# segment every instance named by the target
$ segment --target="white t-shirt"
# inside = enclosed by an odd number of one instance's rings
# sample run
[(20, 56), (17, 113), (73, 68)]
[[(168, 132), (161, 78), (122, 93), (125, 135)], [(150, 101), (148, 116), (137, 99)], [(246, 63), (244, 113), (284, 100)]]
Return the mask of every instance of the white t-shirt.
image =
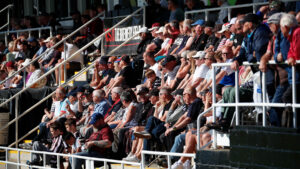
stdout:
[(155, 73), (157, 77), (161, 78), (161, 73), (158, 68), (159, 64), (157, 63), (156, 63), (152, 66), (148, 68), (151, 69), (155, 72)]
[[(232, 70), (230, 66), (223, 66), (221, 69), (221, 71), (225, 71), (227, 76), (228, 75), (229, 75), (233, 73), (235, 71), (233, 70)], [(227, 59), (225, 63), (232, 63), (232, 59)]]
[[(68, 58), (73, 55), (73, 54), (79, 50), (79, 48), (75, 45), (68, 43), (66, 43), (66, 58)], [(75, 62), (81, 62), (79, 63), (83, 64), (83, 55), (81, 53), (77, 53), (79, 54), (76, 54), (73, 58), (68, 61), (73, 62), (71, 61)], [(61, 58), (64, 59), (64, 52), (62, 52)]]
[(168, 44), (170, 40), (170, 38), (166, 38), (162, 44), (161, 47), (162, 49), (165, 48)]
[(123, 115), (122, 122), (125, 122), (127, 117), (128, 111), (130, 107), (137, 107), (137, 103), (136, 103), (132, 101), (128, 107), (126, 108), (125, 109), (125, 113)]
[(200, 68), (198, 65), (194, 73), (192, 82), (194, 83), (198, 78), (203, 78), (203, 79), (205, 78), (207, 73), (209, 69), (209, 68), (206, 64), (202, 64), (201, 66), (200, 64)]

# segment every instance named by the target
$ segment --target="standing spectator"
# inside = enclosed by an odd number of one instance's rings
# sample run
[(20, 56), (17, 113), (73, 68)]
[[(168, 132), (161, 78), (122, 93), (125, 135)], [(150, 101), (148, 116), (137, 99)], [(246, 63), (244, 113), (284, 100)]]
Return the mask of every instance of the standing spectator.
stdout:
[[(74, 31), (81, 26), (82, 26), (81, 17), (81, 16), (80, 12), (76, 10), (76, 11), (71, 12), (71, 14), (70, 14), (72, 17), (73, 23), (72, 30)], [(76, 35), (79, 34), (78, 32)]]
[[(288, 14), (284, 14), (281, 19), (280, 22), (280, 28), (284, 37), (286, 37), (290, 42), (290, 48), (287, 57), (288, 64), (291, 66), (295, 66), (296, 75), (295, 79), (296, 81), (296, 85), (297, 93), (293, 93), (299, 96), (300, 96), (300, 81), (299, 77), (300, 67), (299, 65), (296, 65), (296, 61), (300, 59), (300, 49), (299, 47), (300, 43), (299, 38), (300, 40), (300, 28), (297, 24), (297, 20), (296, 20), (295, 16)], [(292, 101), (292, 94), (293, 96), (292, 89), (292, 80), (291, 82), (292, 76), (292, 72), (290, 69), (288, 73), (289, 83), (290, 85), (284, 94), (282, 99), (284, 103), (291, 103)], [(299, 103), (300, 101), (300, 97), (297, 96), (297, 101), (295, 102)], [(297, 120), (298, 122), (298, 126), (296, 127), (299, 127), (299, 115)], [(299, 109), (300, 108), (296, 109), (296, 112), (299, 113)]]
[(179, 22), (183, 21), (184, 19), (184, 14), (183, 10), (179, 7), (179, 4), (177, 0), (168, 0), (168, 10), (170, 10), (170, 13), (169, 22), (171, 22), (175, 20)]
[[(228, 15), (228, 9), (224, 8), (225, 9), (221, 9), (218, 15), (219, 16), (217, 22), (216, 20), (216, 24), (223, 24), (224, 22), (224, 21)], [(217, 0), (217, 3), (219, 7), (227, 7), (228, 5), (227, 0)]]
[[(103, 33), (103, 21), (99, 18), (96, 19), (88, 25), (88, 26), (90, 30), (90, 32), (89, 33), (94, 36), (96, 37), (97, 36)], [(92, 8), (89, 10), (89, 14), (90, 18), (95, 18), (93, 17), (97, 16), (97, 10), (94, 8)]]

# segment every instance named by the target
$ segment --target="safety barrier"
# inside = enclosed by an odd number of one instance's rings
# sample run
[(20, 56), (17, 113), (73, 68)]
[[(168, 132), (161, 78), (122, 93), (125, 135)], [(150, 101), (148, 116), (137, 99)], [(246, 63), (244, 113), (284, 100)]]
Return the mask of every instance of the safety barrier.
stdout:
[[(239, 122), (240, 116), (239, 107), (252, 107), (256, 106), (261, 107), (263, 108), (262, 117), (263, 117), (262, 121), (262, 125), (265, 126), (267, 125), (267, 107), (292, 107), (293, 111), (293, 127), (297, 129), (297, 117), (296, 108), (300, 108), (300, 104), (296, 102), (296, 89), (295, 70), (295, 66), (292, 66), (292, 93), (294, 93), (292, 99), (292, 103), (267, 103), (266, 100), (267, 95), (266, 84), (266, 73), (264, 72), (260, 73), (262, 74), (262, 103), (252, 103), (254, 102), (249, 103), (245, 102), (241, 103), (239, 101), (239, 86), (240, 85), (235, 85), (235, 103), (217, 103), (216, 100), (216, 68), (219, 67), (227, 66), (231, 66), (231, 63), (215, 63), (213, 64), (212, 65), (212, 75), (213, 79), (212, 80), (212, 93), (213, 99), (212, 97), (213, 122), (216, 122), (216, 107), (235, 107), (235, 124), (236, 126), (240, 125), (240, 120)], [(236, 84), (238, 84), (239, 80), (239, 70), (235, 70), (235, 80)], [(254, 66), (254, 65), (258, 66), (260, 64), (258, 63), (251, 63), (245, 62), (244, 61), (243, 66)], [(213, 140), (213, 147), (216, 147), (217, 140), (216, 139), (216, 134), (214, 131)], [(271, 65), (278, 64), (273, 61), (269, 61), (268, 65), (269, 64)], [(299, 65), (300, 61), (296, 61)], [(286, 63), (279, 63), (282, 64), (288, 64)]]
[[(121, 164), (122, 169), (124, 169), (124, 164), (136, 166), (141, 166), (140, 163), (123, 161), (121, 160), (115, 160), (103, 158), (97, 158), (81, 156), (72, 154), (52, 153), (53, 152), (39, 151), (27, 150), (14, 148), (2, 147), (0, 147), (0, 150), (4, 150), (5, 152), (5, 162), (4, 160), (0, 160), (0, 162), (5, 164), (7, 169), (8, 168), (8, 164), (10, 165), (14, 165), (18, 167), (20, 166), (36, 168), (49, 168), (51, 167), (47, 167), (46, 160), (46, 155), (56, 156), (57, 162), (56, 161), (57, 167), (59, 169), (60, 169), (61, 159), (61, 157), (67, 157), (72, 160), (71, 164), (72, 168), (75, 168), (74, 158), (79, 159), (85, 160), (86, 168), (95, 168), (94, 162), (103, 162), (104, 164), (104, 169), (108, 169), (109, 167), (109, 163), (120, 164)], [(33, 153), (42, 155), (43, 162), (43, 166), (31, 166), (27, 164), (21, 163), (21, 159), (20, 156), (21, 152), (25, 152), (30, 153), (31, 156)], [(8, 155), (10, 151), (17, 151), (17, 162), (15, 162), (9, 161)]]

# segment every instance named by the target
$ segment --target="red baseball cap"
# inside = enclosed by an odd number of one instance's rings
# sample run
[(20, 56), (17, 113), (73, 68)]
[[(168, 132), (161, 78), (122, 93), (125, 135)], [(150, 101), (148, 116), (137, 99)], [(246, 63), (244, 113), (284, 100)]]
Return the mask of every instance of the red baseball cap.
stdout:
[(153, 23), (151, 28), (148, 30), (151, 31), (155, 29), (158, 29), (160, 27), (160, 23), (156, 22), (157, 23)]

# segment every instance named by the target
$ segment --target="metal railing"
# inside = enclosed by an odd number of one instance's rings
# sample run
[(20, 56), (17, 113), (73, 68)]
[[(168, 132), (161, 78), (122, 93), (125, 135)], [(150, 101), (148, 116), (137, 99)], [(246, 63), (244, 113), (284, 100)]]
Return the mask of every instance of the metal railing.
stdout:
[[(40, 55), (36, 57), (37, 58), (31, 60), (31, 61), (28, 65), (21, 68), (17, 71), (12, 74), (12, 75), (8, 77), (4, 80), (0, 82), (0, 84), (3, 84), (8, 80), (12, 78), (16, 75), (20, 73), (21, 71), (25, 71), (25, 68), (39, 59), (45, 55), (51, 50), (56, 48), (57, 47), (62, 43), (65, 43), (67, 39), (71, 38), (74, 35), (78, 32), (83, 28), (85, 27), (102, 15), (105, 13), (103, 12), (101, 13), (96, 16), (80, 27), (78, 28), (70, 34), (58, 42), (53, 46), (50, 48), (49, 48), (44, 52)], [(0, 107), (2, 106), (1, 104)]]
[[(295, 66), (292, 66), (292, 91), (293, 95), (292, 99), (292, 103), (267, 103), (266, 100), (267, 95), (266, 84), (266, 73), (262, 71), (262, 83), (261, 81), (262, 87), (261, 85), (262, 91), (262, 103), (246, 103), (248, 102), (239, 103), (239, 79), (239, 72), (237, 69), (235, 72), (235, 80), (236, 84), (235, 87), (235, 103), (216, 103), (216, 79), (215, 75), (216, 73), (216, 67), (231, 66), (231, 63), (215, 63), (213, 64), (212, 65), (212, 75), (213, 79), (212, 86), (212, 93), (213, 99), (212, 97), (213, 122), (217, 121), (216, 120), (216, 110), (215, 112), (216, 107), (235, 107), (235, 122), (236, 126), (240, 125), (239, 118), (239, 107), (252, 107), (256, 106), (261, 107), (263, 108), (262, 117), (262, 125), (265, 126), (267, 125), (267, 107), (292, 107), (293, 111), (293, 128), (297, 128), (297, 117), (296, 108), (300, 108), (300, 104), (298, 103), (297, 105), (296, 100), (297, 96), (296, 95), (296, 87)], [(260, 63), (251, 63), (245, 62), (244, 61), (243, 66), (250, 66), (257, 65)], [(273, 65), (274, 64), (278, 64), (273, 61), (269, 61), (268, 65), (269, 64)], [(213, 144), (215, 148), (216, 146), (216, 140), (214, 138)], [(296, 61), (299, 65), (300, 61)], [(288, 64), (286, 63), (280, 63), (283, 64)]]
[[(108, 169), (109, 168), (108, 163), (119, 164), (121, 164), (121, 168), (124, 168), (124, 164), (136, 166), (141, 166), (141, 164), (136, 162), (129, 162), (120, 160), (116, 160), (103, 158), (95, 158), (69, 154), (55, 153), (43, 151), (38, 151), (28, 150), (13, 148), (4, 147), (0, 147), (0, 150), (4, 150), (6, 154), (5, 155), (5, 162), (4, 160), (0, 160), (0, 162), (5, 164), (7, 169), (9, 164), (10, 165), (14, 165), (18, 167), (22, 166), (30, 168), (49, 168), (51, 167), (47, 167), (46, 160), (46, 156), (56, 156), (57, 162), (56, 160), (57, 168), (59, 169), (60, 167), (61, 161), (61, 157), (67, 157), (73, 160), (72, 161), (71, 165), (73, 169), (75, 165), (74, 160), (75, 159), (80, 159), (85, 160), (86, 168), (95, 168), (94, 162), (103, 162), (104, 164), (104, 169)], [(43, 164), (42, 166), (32, 166), (27, 164), (21, 163), (21, 155), (20, 157), (21, 152), (26, 152), (31, 154), (29, 155), (36, 154), (42, 154)], [(17, 162), (15, 162), (9, 161), (8, 155), (10, 151), (17, 151)]]
[[(0, 27), (0, 31), (1, 30), (6, 27), (7, 27), (7, 31), (9, 31), (10, 19), (10, 13), (9, 13), (11, 8), (13, 7), (13, 4), (9, 4), (11, 5), (8, 5), (1, 10), (0, 13), (5, 12), (3, 11), (7, 10), (7, 23)], [(5, 43), (7, 47), (8, 41), (6, 35), (5, 37)]]
[[(263, 96), (262, 103), (250, 103), (242, 102), (244, 103), (239, 103), (239, 86), (240, 85), (235, 85), (235, 103), (222, 103), (221, 104), (222, 100), (216, 103), (216, 92), (215, 94), (216, 88), (215, 69), (216, 67), (229, 66), (232, 64), (230, 63), (216, 63), (212, 65), (213, 81), (213, 91), (212, 89), (213, 95), (213, 102), (212, 106), (197, 116), (197, 150), (200, 150), (207, 145), (200, 147), (200, 143), (201, 135), (200, 129), (201, 123), (201, 117), (204, 117), (203, 116), (211, 111), (213, 111), (213, 122), (217, 121), (216, 120), (216, 115), (215, 111), (216, 107), (235, 107), (235, 111), (234, 115), (233, 120), (235, 119), (235, 124), (236, 126), (240, 125), (239, 119), (240, 119), (239, 111), (239, 107), (254, 107), (256, 106), (263, 107), (263, 121), (262, 125), (266, 127), (266, 115), (267, 107), (292, 107), (293, 109), (293, 127), (296, 128), (297, 126), (297, 119), (296, 108), (300, 108), (300, 104), (296, 104), (296, 99), (295, 74), (295, 68), (293, 65), (292, 70), (292, 82), (293, 88), (292, 86), (293, 99), (292, 97), (293, 102), (291, 103), (267, 103), (266, 100), (266, 76), (264, 72), (262, 74), (262, 92)], [(214, 137), (212, 139), (213, 147), (216, 148), (217, 141), (216, 132), (217, 131), (213, 131), (213, 133)], [(235, 72), (235, 80), (236, 84), (238, 84), (239, 80), (239, 72), (237, 69)], [(260, 63), (252, 63), (244, 62), (243, 65), (245, 66), (256, 65)], [(273, 61), (269, 61), (268, 65), (269, 64), (278, 64)], [(298, 65), (300, 61), (296, 61)], [(207, 143), (211, 145), (211, 142)]]
[(52, 37), (53, 33), (52, 27), (50, 26), (46, 26), (48, 27), (42, 27), (32, 28), (26, 29), (16, 30), (12, 30), (4, 31), (0, 32), (0, 35), (3, 34), (7, 37), (9, 34), (16, 33), (18, 38), (20, 34), (21, 33), (27, 32), (29, 33), (29, 37), (32, 37), (32, 32), (34, 31), (38, 31), (39, 39), (41, 36), (41, 31), (44, 30), (49, 30), (50, 37)]
[[(200, 144), (201, 134), (204, 134), (200, 132), (201, 122), (201, 118), (206, 114), (212, 111), (213, 107), (212, 106), (210, 107), (203, 112), (198, 115), (197, 120), (197, 150), (199, 150), (204, 148), (208, 145), (204, 145), (202, 148)], [(217, 103), (219, 103), (223, 100), (221, 100)], [(211, 144), (211, 142), (208, 143)]]
[[(186, 11), (185, 13), (185, 17), (186, 19), (189, 14), (205, 13), (205, 21), (208, 21), (208, 18), (209, 12), (215, 11), (219, 11), (224, 9), (228, 9), (228, 15), (227, 13), (228, 21), (232, 20), (231, 19), (231, 15), (232, 9), (243, 8), (252, 7), (253, 9), (253, 13), (256, 13), (256, 10), (255, 12), (256, 7), (263, 5), (267, 5), (270, 3), (268, 2), (261, 2), (259, 3), (255, 3), (245, 4), (230, 6), (229, 4), (229, 6), (213, 8), (210, 8), (198, 10)], [(283, 2), (293, 2), (298, 0), (280, 0)]]
[(168, 169), (171, 169), (171, 156), (182, 157), (186, 157), (195, 158), (196, 156), (196, 154), (194, 153), (176, 153), (166, 152), (150, 151), (142, 150), (141, 155), (141, 169), (144, 169), (145, 167), (145, 155), (152, 155), (167, 156)]
[[(59, 67), (70, 59), (75, 56), (80, 52), (84, 50), (94, 43), (96, 41), (100, 39), (113, 29), (123, 23), (131, 17), (133, 16), (129, 15), (114, 26), (102, 34), (100, 35), (75, 53), (67, 59), (65, 60), (61, 63), (57, 65), (46, 73), (36, 80), (33, 84), (37, 82), (45, 77), (57, 68)], [(16, 117), (8, 123), (2, 127), (1, 126), (0, 131), (4, 130), (6, 128), (15, 122), (17, 122), (19, 119), (27, 114), (36, 107), (51, 97), (55, 92), (56, 91), (54, 91), (34, 105), (25, 111), (19, 116), (16, 113)], [(85, 72), (94, 67), (96, 60), (95, 61), (91, 63), (88, 67), (84, 68), (75, 75), (70, 78), (69, 80), (64, 82), (61, 86), (65, 86), (72, 81), (81, 75)], [(27, 87), (20, 91), (16, 94), (4, 102), (0, 104), (0, 107), (17, 97), (31, 86), (27, 86)], [(121, 44), (110, 52), (109, 55), (113, 54), (113, 53), (119, 49), (124, 45), (134, 38), (140, 34), (138, 33), (133, 36)], [(23, 135), (22, 140), (31, 134), (39, 128), (35, 126), (34, 130), (32, 130), (24, 136)], [(16, 137), (16, 141), (10, 145), (10, 147), (18, 144), (20, 140)], [(137, 13), (143, 9), (144, 8), (140, 8), (131, 15), (133, 15)], [(16, 134), (18, 131), (16, 127), (16, 129)], [(16, 106), (18, 106), (17, 103)]]
[(224, 9), (228, 9), (227, 13), (228, 12), (227, 16), (229, 21), (230, 21), (231, 17), (231, 13), (232, 9), (240, 8), (253, 7), (253, 13), (257, 12), (255, 10), (257, 6), (266, 5), (270, 3), (266, 2), (262, 2), (260, 3), (256, 3), (246, 4), (230, 6), (223, 7), (211, 8), (204, 9), (198, 10), (189, 11), (185, 12), (185, 17), (186, 19), (188, 15), (191, 14), (205, 13), (205, 21), (208, 21), (208, 18), (209, 12), (215, 11), (219, 11)]

